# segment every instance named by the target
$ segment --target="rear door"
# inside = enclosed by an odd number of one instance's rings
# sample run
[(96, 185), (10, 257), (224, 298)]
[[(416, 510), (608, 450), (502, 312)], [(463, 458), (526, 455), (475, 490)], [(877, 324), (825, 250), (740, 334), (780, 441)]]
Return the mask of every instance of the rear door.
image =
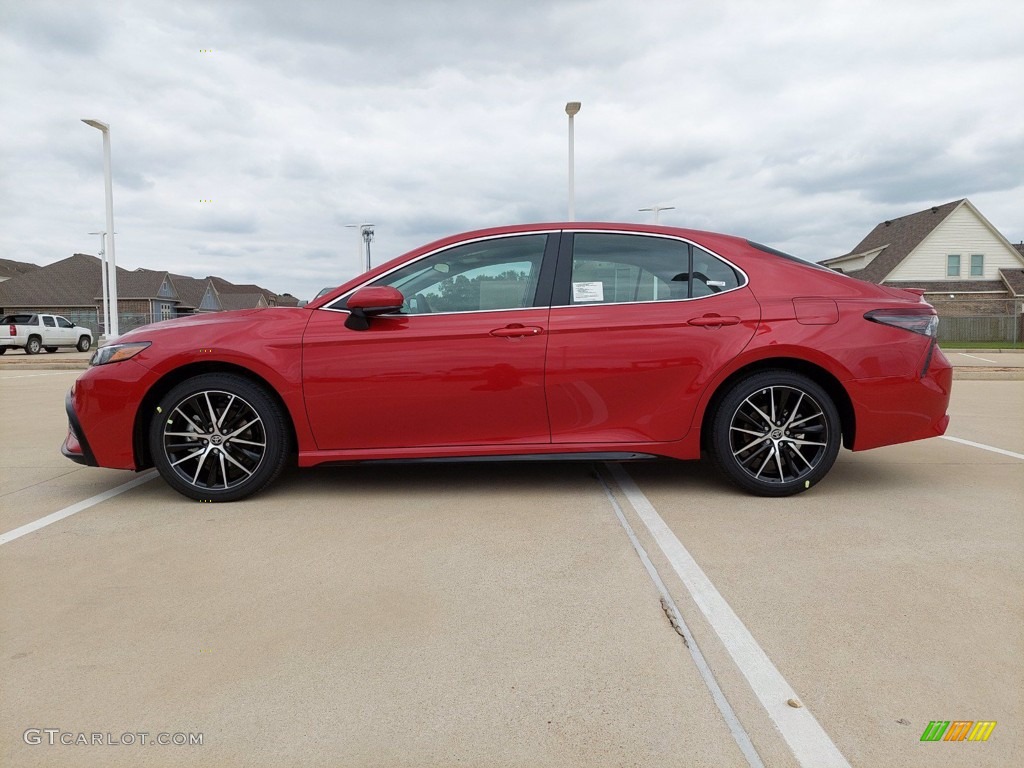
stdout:
[(550, 319), (546, 371), (546, 385), (553, 443), (632, 443), (674, 441), (686, 435), (700, 395), (711, 377), (742, 350), (752, 337), (760, 318), (760, 310), (741, 270), (695, 244), (676, 238), (635, 233), (563, 232)]
[(56, 317), (49, 315), (41, 315), (42, 323), (41, 334), (44, 346), (54, 346), (61, 344), (61, 332), (57, 326)]
[(74, 345), (77, 341), (76, 330), (72, 323), (64, 317), (56, 316), (57, 332), (60, 345)]

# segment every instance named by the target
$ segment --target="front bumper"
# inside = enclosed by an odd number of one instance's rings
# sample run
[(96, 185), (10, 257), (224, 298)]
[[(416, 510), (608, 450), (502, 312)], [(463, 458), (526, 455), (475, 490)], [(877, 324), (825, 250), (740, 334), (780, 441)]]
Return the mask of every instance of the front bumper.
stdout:
[(65, 407), (69, 421), (68, 433), (61, 448), (62, 455), (75, 462), (87, 466), (99, 466), (97, 462), (83, 431), (73, 405), (73, 395), (74, 387), (65, 396)]

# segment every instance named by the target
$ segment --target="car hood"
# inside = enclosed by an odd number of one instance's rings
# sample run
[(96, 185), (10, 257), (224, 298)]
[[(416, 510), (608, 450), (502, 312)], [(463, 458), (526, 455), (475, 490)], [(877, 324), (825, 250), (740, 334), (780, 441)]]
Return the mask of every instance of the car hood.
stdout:
[(281, 320), (284, 314), (293, 315), (297, 313), (309, 314), (304, 308), (284, 307), (276, 307), (204, 313), (166, 320), (139, 327), (119, 337), (117, 343), (148, 340), (169, 332), (187, 332), (191, 329), (205, 328), (209, 329), (213, 326), (223, 326), (237, 323)]

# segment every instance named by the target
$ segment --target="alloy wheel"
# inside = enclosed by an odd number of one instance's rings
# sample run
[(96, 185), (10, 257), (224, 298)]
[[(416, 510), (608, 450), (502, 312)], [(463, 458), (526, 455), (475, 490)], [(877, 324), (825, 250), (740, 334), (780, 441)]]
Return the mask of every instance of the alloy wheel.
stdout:
[(748, 476), (759, 483), (786, 484), (798, 481), (811, 474), (827, 455), (830, 441), (829, 421), (822, 407), (814, 397), (804, 390), (791, 386), (766, 386), (754, 392), (742, 400), (732, 413), (729, 425), (729, 447), (736, 465)]
[(251, 403), (236, 394), (218, 390), (202, 390), (186, 397), (175, 405), (164, 421), (162, 431), (162, 446), (168, 465), (179, 478), (197, 490), (206, 491), (225, 491), (244, 484), (258, 471), (267, 453), (267, 432), (263, 420)]

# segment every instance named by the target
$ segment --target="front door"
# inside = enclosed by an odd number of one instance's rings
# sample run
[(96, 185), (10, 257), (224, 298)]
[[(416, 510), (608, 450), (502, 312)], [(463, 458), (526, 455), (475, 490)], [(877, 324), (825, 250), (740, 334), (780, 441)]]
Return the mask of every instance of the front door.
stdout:
[(540, 233), (484, 239), (450, 247), (405, 265), (368, 284), (398, 288), (406, 298), (401, 314), (374, 317), (365, 331), (347, 329), (344, 298), (314, 312), (304, 335), (303, 373), (306, 408), (320, 450), (414, 448), (432, 446), (470, 446), (494, 443), (545, 444), (550, 442), (544, 386), (544, 361), (547, 342), (550, 287), (545, 292), (541, 277), (547, 249), (549, 271), (552, 267), (558, 236)]

